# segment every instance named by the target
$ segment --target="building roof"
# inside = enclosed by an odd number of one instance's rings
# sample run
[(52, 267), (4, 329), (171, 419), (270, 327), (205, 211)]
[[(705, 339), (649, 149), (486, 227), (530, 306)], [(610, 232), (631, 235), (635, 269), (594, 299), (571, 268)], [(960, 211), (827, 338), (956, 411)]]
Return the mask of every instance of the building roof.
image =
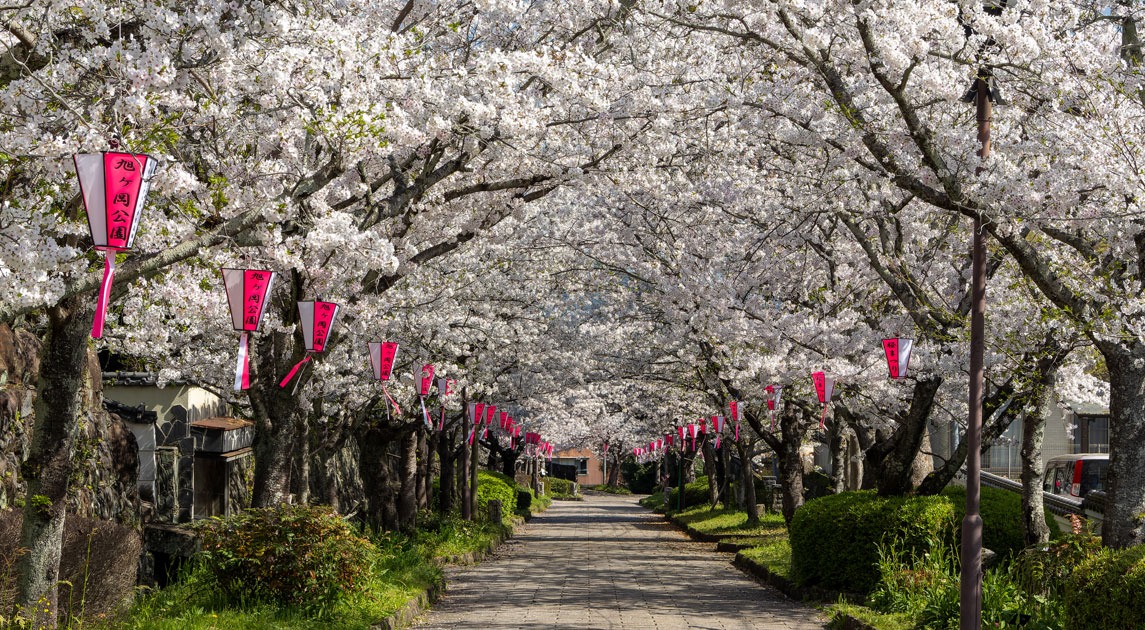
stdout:
[(191, 427), (210, 429), (216, 429), (226, 431), (241, 429), (241, 428), (253, 426), (253, 422), (248, 420), (225, 417), (213, 417), (191, 422)]

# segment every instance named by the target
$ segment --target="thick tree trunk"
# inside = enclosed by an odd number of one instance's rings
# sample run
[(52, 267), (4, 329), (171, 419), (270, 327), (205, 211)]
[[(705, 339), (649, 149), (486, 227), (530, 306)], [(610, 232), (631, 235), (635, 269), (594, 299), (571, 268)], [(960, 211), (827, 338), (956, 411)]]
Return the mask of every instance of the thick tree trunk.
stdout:
[(516, 471), (516, 464), (519, 452), (513, 449), (509, 449), (502, 452), (501, 462), (502, 468), (502, 473), (510, 477), (515, 477)]
[(455, 474), (455, 461), (453, 451), (453, 441), (454, 431), (444, 432), (438, 437), (437, 445), (438, 451), (439, 473), (438, 512), (443, 515), (449, 514), (454, 508), (456, 491)]
[(21, 467), (21, 474), (27, 485), (20, 542), (23, 553), (17, 562), (17, 591), (15, 603), (36, 628), (55, 628), (57, 622), (59, 569), (73, 446), (85, 403), (94, 406), (99, 402), (95, 383), (84, 382), (96, 377), (90, 371), (86, 356), (92, 316), (91, 295), (81, 295), (65, 299), (48, 311), (48, 333), (41, 352), (40, 374), (34, 406), (35, 420), (29, 456)]
[(739, 497), (735, 496), (729, 496), (729, 489), (731, 478), (731, 459), (729, 446), (727, 440), (721, 440), (720, 448), (717, 451), (719, 459), (718, 475), (720, 486), (720, 497), (725, 506), (734, 503), (737, 508), (741, 508), (742, 504)]
[(1098, 346), (1106, 360), (1110, 377), (1110, 455), (1107, 483), (1107, 500), (1102, 530), (1103, 545), (1116, 548), (1124, 548), (1145, 543), (1145, 448), (1141, 448), (1145, 441), (1145, 345), (1124, 341), (1117, 344), (1100, 342)]
[(1026, 546), (1048, 542), (1050, 531), (1045, 519), (1042, 483), (1043, 466), (1042, 449), (1046, 421), (1053, 404), (1053, 374), (1036, 400), (1034, 412), (1027, 415), (1023, 422), (1023, 430), (1021, 452), (1022, 514), (1024, 541)]
[(614, 488), (619, 486), (620, 467), (618, 461), (611, 461), (609, 465), (608, 473), (606, 482), (608, 486)]
[(705, 437), (702, 442), (701, 448), (703, 453), (705, 475), (708, 479), (709, 503), (714, 510), (719, 501), (719, 489), (716, 466), (716, 456), (715, 451), (710, 440)]
[[(800, 450), (804, 437), (811, 422), (817, 419), (788, 404), (781, 415), (780, 428), (782, 437), (781, 452), (777, 453), (779, 464), (780, 485), (782, 496), (782, 510), (785, 522), (789, 526), (796, 510), (803, 504), (803, 460)], [(805, 421), (801, 415), (809, 419)]]
[(365, 498), (365, 504), (362, 519), (367, 526), (378, 531), (390, 531), (397, 528), (398, 521), (396, 512), (393, 473), (390, 454), (393, 435), (390, 432), (375, 428), (365, 432), (359, 441), (361, 474)]
[(418, 460), (419, 438), (420, 431), (414, 430), (401, 437), (399, 472), (399, 492), (397, 504), (397, 522), (399, 530), (408, 531), (416, 527), (418, 471)]
[(882, 496), (894, 496), (912, 494), (916, 488), (912, 480), (915, 462), (927, 430), (927, 426), (936, 395), (943, 379), (936, 376), (920, 378), (915, 382), (911, 402), (906, 414), (892, 438), (890, 449), (877, 467), (877, 484), (878, 494)]
[(684, 458), (684, 463), (683, 467), (684, 479), (684, 484), (693, 483), (696, 479), (694, 461), (696, 454), (694, 451), (685, 451)]
[[(297, 446), (295, 416), (299, 414), (297, 397), (293, 393), (294, 382), (283, 388), (278, 387), (279, 379), (290, 367), (294, 340), (293, 333), (274, 332), (263, 336), (260, 343), (252, 339), (250, 346), (254, 382), (249, 392), (257, 432), (253, 446), (255, 462), (252, 507), (269, 507), (281, 503), (290, 491), (292, 455)], [(307, 378), (305, 370), (294, 378)]]
[(743, 488), (744, 508), (748, 518), (748, 527), (759, 523), (759, 511), (755, 491), (754, 474), (751, 456), (753, 445), (745, 435), (741, 435), (741, 439), (735, 443), (741, 463), (741, 484)]
[(831, 492), (836, 494), (845, 491), (848, 433), (847, 425), (843, 422), (837, 420), (828, 428), (829, 450), (831, 461), (831, 471), (830, 475), (831, 485)]

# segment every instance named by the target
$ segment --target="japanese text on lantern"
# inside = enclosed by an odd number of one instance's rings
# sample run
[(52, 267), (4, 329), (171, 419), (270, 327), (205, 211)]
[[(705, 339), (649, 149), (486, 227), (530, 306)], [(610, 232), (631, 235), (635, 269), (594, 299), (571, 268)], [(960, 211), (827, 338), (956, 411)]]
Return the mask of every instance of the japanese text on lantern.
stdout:
[(244, 309), (243, 330), (253, 331), (257, 330), (267, 289), (269, 285), (269, 272), (258, 270), (245, 270), (244, 287)]
[(142, 175), (139, 162), (132, 155), (119, 153), (108, 153), (104, 155), (105, 167), (105, 175), (107, 219), (107, 246), (113, 248), (127, 248), (131, 235), (131, 229), (142, 182)]
[(899, 378), (899, 359), (898, 352), (899, 346), (898, 339), (884, 339), (883, 343), (888, 363), (888, 366), (891, 378)]

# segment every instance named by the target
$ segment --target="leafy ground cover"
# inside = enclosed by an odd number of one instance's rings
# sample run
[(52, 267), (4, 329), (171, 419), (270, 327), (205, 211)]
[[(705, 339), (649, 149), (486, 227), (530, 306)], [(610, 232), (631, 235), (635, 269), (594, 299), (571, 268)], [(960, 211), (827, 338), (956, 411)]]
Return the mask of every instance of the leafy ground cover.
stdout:
[[(503, 511), (503, 523), (464, 521), (454, 516), (443, 518), (427, 513), (419, 517), (419, 529), (410, 533), (363, 533), (373, 547), (372, 557), (357, 590), (345, 593), (320, 606), (285, 605), (261, 600), (254, 601), (233, 592), (229, 595), (220, 590), (211, 566), (205, 559), (195, 562), (176, 583), (166, 588), (141, 594), (130, 608), (93, 626), (100, 628), (114, 628), (172, 630), (334, 630), (368, 628), (391, 616), (427, 590), (438, 590), (444, 585), (442, 565), (451, 562), (467, 562), (505, 537), (521, 516), (542, 511), (552, 502), (548, 498), (534, 496), (525, 514), (515, 514), (511, 506)], [(490, 492), (486, 498), (516, 498), (514, 494), (500, 497), (504, 490)], [(499, 482), (483, 476), (482, 483), (496, 486)]]

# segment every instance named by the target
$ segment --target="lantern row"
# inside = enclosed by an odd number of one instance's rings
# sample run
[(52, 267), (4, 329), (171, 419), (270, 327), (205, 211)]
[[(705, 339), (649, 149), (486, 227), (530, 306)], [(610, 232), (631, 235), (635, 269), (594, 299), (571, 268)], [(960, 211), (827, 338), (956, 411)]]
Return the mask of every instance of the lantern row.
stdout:
[[(724, 416), (712, 415), (710, 432), (706, 419), (700, 418), (697, 422), (675, 427), (675, 432), (666, 433), (664, 437), (650, 441), (648, 445), (633, 448), (633, 455), (640, 463), (660, 459), (666, 451), (677, 444), (681, 451), (696, 451), (698, 436), (715, 435), (715, 447), (719, 449), (726, 420)], [(906, 377), (914, 340), (906, 338), (889, 338), (882, 341), (890, 378), (896, 380)], [(825, 429), (825, 416), (834, 392), (835, 380), (822, 371), (812, 372), (812, 379), (818, 401), (824, 406), (818, 428)], [(779, 406), (783, 389), (782, 385), (769, 384), (764, 388), (771, 425), (771, 431), (775, 431), (775, 412)], [(733, 400), (729, 402), (730, 417), (734, 423), (734, 440), (739, 441), (741, 402)]]

